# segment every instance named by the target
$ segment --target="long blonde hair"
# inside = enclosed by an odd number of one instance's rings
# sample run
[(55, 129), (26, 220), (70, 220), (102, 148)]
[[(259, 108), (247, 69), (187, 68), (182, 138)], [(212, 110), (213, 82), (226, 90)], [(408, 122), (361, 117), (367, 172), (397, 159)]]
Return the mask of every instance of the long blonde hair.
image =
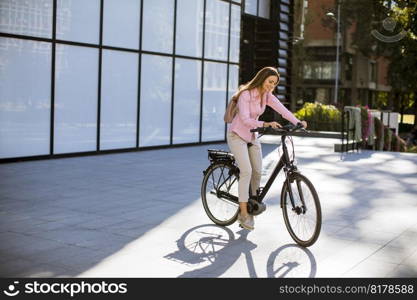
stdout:
[(256, 88), (262, 87), (263, 84), (266, 79), (270, 76), (277, 76), (278, 80), (277, 83), (279, 82), (280, 78), (280, 76), (276, 68), (268, 66), (263, 68), (259, 71), (257, 73), (253, 79), (246, 83), (240, 86), (239, 87), (237, 91), (232, 97), (232, 101), (237, 101), (239, 98), (242, 92)]

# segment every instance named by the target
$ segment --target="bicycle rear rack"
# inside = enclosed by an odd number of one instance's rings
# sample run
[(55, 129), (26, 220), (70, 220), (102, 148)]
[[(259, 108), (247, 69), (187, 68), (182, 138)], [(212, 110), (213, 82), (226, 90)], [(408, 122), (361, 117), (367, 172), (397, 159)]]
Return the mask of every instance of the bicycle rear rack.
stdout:
[(232, 162), (233, 164), (235, 161), (235, 159), (233, 154), (229, 152), (223, 150), (219, 150), (209, 149), (208, 152), (208, 158), (212, 163), (216, 161)]

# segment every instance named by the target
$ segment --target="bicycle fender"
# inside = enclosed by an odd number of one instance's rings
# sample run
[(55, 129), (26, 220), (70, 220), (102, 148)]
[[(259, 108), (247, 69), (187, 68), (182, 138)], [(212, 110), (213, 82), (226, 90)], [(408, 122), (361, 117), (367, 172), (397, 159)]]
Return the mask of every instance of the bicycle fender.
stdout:
[(216, 164), (214, 163), (210, 164), (204, 171), (203, 169), (203, 173), (204, 177), (207, 173), (208, 172), (209, 172), (211, 168), (214, 168), (212, 167)]

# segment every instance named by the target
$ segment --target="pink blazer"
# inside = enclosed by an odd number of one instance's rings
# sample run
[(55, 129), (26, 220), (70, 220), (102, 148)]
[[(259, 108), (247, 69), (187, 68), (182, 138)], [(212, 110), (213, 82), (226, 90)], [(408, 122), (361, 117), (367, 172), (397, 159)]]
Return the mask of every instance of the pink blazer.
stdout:
[(300, 121), (271, 93), (264, 93), (262, 102), (257, 88), (247, 91), (242, 92), (238, 100), (238, 112), (234, 118), (228, 130), (238, 134), (244, 141), (251, 142), (256, 138), (255, 134), (250, 132), (250, 130), (258, 127), (262, 127), (264, 122), (258, 120), (259, 117), (265, 110), (267, 104), (269, 106), (279, 113), (286, 119), (295, 125)]

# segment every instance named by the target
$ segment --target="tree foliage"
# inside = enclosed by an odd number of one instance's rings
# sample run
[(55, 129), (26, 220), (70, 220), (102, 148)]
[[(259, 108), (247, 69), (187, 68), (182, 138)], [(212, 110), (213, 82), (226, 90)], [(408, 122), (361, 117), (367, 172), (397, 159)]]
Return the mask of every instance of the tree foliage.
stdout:
[[(371, 1), (355, 0), (339, 0), (341, 4), (341, 20), (342, 32), (346, 33), (348, 28), (354, 28), (351, 37), (353, 47), (362, 53), (366, 57), (375, 59), (379, 57), (386, 57), (390, 62), (387, 79), (392, 88), (392, 94), (401, 94), (401, 97), (396, 97), (396, 99), (405, 99), (406, 103), (402, 103), (402, 106), (409, 107), (414, 107), (415, 122), (417, 122), (417, 21), (417, 0), (375, 0)], [(389, 37), (399, 35), (401, 39), (389, 42), (377, 38), (371, 33), (376, 30), (383, 36)], [(323, 25), (335, 28), (335, 23), (328, 20), (323, 20)], [(336, 14), (336, 10), (332, 11)]]

